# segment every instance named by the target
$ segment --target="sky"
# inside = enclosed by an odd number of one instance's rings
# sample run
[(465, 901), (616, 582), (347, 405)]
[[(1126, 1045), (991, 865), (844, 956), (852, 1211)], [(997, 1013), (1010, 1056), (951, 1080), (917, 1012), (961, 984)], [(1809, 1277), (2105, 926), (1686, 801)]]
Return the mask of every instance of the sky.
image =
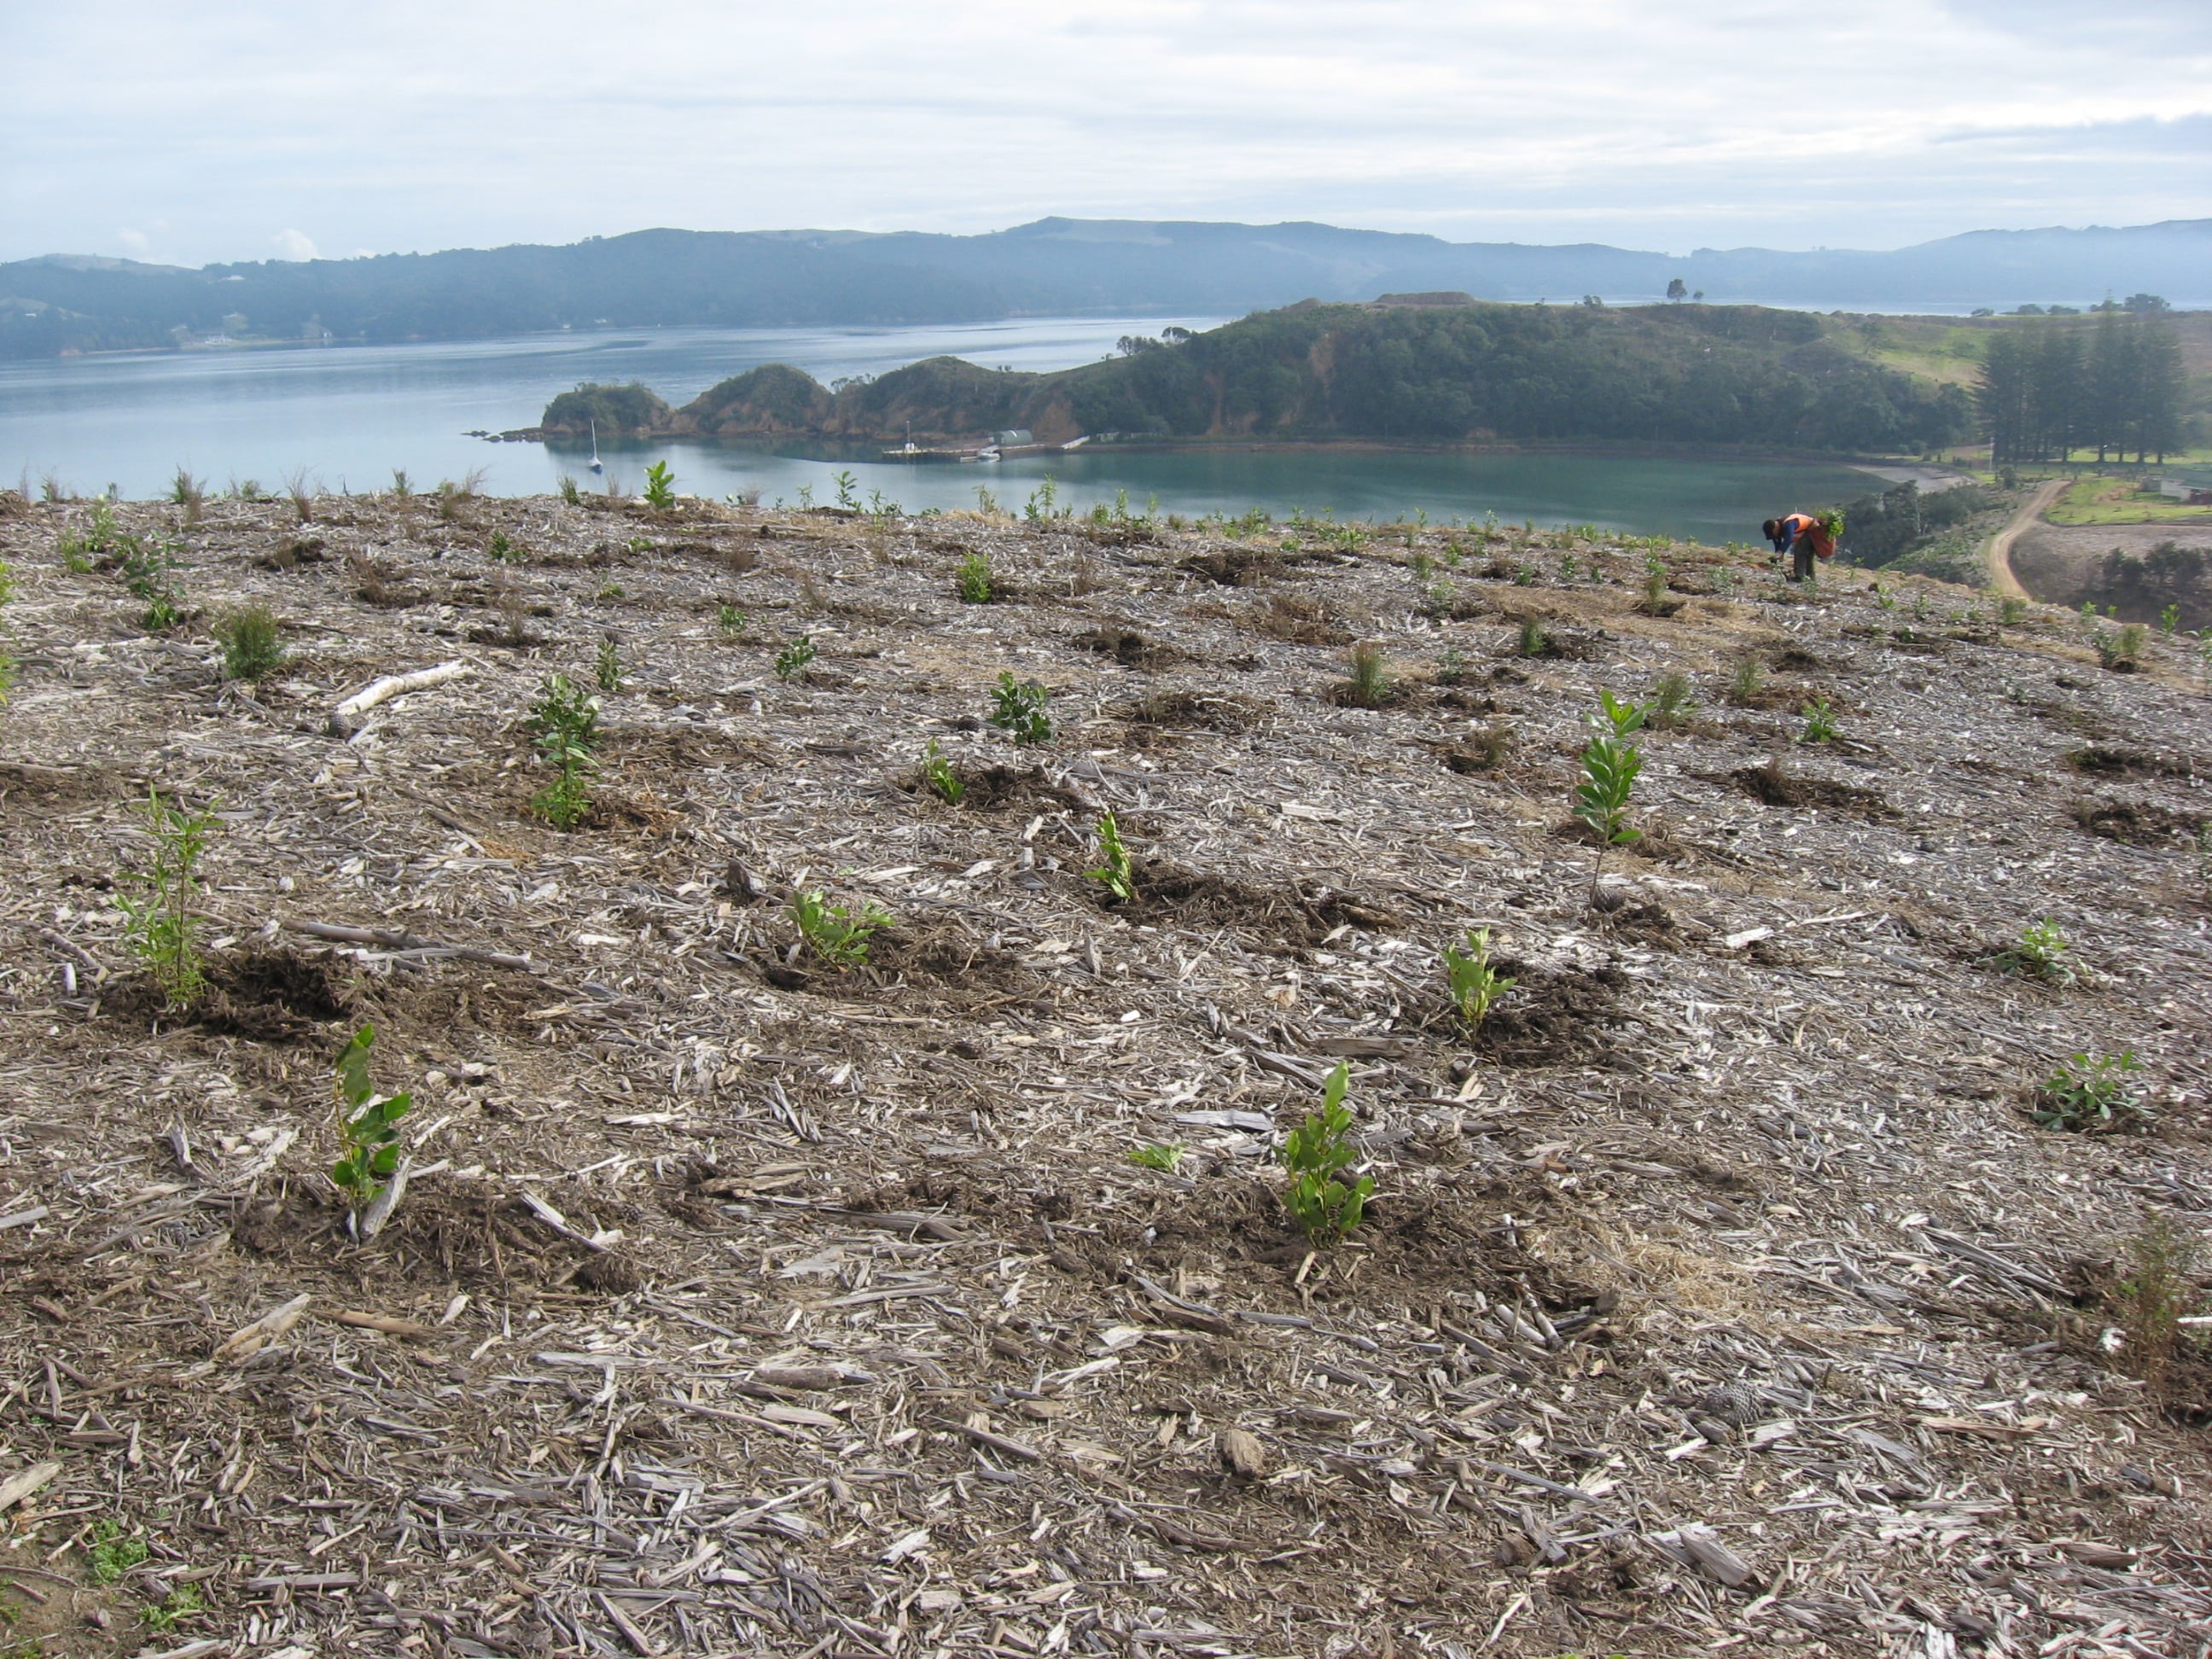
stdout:
[(187, 264), (568, 240), (647, 228), (989, 231), (1047, 216), (1317, 222), (1476, 240), (1594, 241), (1683, 253), (1700, 246), (1890, 248), (1968, 230), (2212, 217), (2212, 2), (2199, 0), (1713, 0), (1698, 6), (1580, 0), (1019, 0), (579, 3), (577, 0), (228, 0), (218, 9), (142, 0), (0, 1), (0, 259), (70, 252)]

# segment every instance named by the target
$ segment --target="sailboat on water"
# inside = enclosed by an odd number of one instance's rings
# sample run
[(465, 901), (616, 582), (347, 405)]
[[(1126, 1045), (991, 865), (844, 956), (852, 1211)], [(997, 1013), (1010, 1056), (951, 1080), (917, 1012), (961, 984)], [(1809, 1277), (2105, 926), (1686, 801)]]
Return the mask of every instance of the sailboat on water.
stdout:
[(595, 475), (604, 474), (604, 465), (597, 449), (596, 438), (596, 423), (594, 416), (591, 422), (592, 455), (588, 464), (588, 470)]

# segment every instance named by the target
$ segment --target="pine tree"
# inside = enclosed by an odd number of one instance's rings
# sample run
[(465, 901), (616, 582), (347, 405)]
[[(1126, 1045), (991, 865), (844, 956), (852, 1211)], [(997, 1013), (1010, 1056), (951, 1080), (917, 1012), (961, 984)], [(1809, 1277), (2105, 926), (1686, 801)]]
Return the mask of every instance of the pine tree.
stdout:
[(1987, 344), (1977, 390), (1977, 404), (1990, 436), (1992, 465), (2002, 465), (2025, 459), (2028, 422), (2029, 367), (2020, 335), (2009, 328), (1993, 332)]
[(2074, 331), (2065, 322), (2052, 320), (2036, 325), (2028, 374), (2032, 427), (2030, 447), (2032, 459), (2069, 460), (2071, 450), (2081, 443), (2084, 430), (2081, 361)]
[(2162, 464), (2169, 452), (2184, 448), (2183, 433), (2185, 380), (2179, 341), (2162, 312), (2147, 311), (2137, 315), (2130, 331), (2136, 336), (2135, 348), (2136, 446), (2139, 465), (2149, 452)]
[(2133, 350), (2131, 336), (2122, 323), (2119, 307), (2108, 299), (2100, 307), (2088, 355), (2082, 441), (2097, 448), (2099, 465), (2106, 463), (2108, 452), (2124, 445)]

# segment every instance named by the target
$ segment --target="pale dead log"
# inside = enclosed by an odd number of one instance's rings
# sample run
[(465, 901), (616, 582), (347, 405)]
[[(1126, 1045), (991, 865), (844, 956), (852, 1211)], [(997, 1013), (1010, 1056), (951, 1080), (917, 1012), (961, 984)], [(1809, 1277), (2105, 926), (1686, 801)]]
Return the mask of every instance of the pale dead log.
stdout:
[(423, 670), (381, 678), (334, 708), (327, 724), (330, 736), (349, 739), (359, 730), (358, 717), (393, 697), (441, 684), (475, 672), (472, 665), (457, 659)]
[(527, 956), (495, 952), (474, 947), (456, 945), (413, 934), (402, 930), (365, 927), (313, 921), (286, 920), (281, 924), (289, 931), (329, 941), (359, 944), (384, 949), (471, 961), (534, 975), (544, 970)]
[(348, 1310), (331, 1316), (337, 1323), (411, 1339), (426, 1339), (436, 1334), (434, 1328), (404, 1319), (362, 1311)]
[(213, 1358), (219, 1362), (231, 1362), (249, 1357), (286, 1334), (299, 1321), (312, 1300), (311, 1293), (302, 1293), (237, 1330), (216, 1347)]
[(40, 1491), (61, 1471), (63, 1465), (58, 1462), (46, 1462), (33, 1465), (0, 1482), (0, 1513), (4, 1513), (9, 1509)]

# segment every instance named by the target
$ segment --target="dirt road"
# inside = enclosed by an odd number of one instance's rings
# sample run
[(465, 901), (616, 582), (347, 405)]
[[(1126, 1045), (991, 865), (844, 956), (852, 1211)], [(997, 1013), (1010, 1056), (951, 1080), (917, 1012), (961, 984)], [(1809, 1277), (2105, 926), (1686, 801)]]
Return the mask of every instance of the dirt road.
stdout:
[(2057, 498), (2069, 482), (2063, 477), (2045, 482), (1988, 544), (1985, 557), (1993, 587), (1999, 598), (2033, 598), (2013, 574), (2009, 555), (2014, 542)]

